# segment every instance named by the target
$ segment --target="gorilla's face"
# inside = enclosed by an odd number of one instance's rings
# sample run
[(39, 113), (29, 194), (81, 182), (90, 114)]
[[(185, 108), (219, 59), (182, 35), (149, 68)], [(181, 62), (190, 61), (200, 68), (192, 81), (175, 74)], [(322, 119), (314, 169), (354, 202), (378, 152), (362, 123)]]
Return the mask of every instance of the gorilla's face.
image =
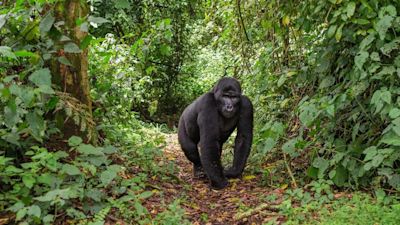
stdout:
[(237, 114), (239, 109), (240, 104), (241, 90), (239, 82), (236, 79), (232, 78), (222, 78), (214, 88), (213, 90), (215, 99), (216, 99), (218, 106), (218, 110), (220, 114), (226, 118), (231, 118)]

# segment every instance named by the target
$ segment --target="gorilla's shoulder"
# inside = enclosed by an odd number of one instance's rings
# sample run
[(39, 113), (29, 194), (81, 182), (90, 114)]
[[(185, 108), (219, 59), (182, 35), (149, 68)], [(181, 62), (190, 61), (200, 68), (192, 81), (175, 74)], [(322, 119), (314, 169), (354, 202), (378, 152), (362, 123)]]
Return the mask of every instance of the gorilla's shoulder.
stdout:
[(241, 97), (241, 102), (242, 106), (246, 107), (246, 108), (250, 107), (252, 108), (253, 106), (251, 101), (247, 96), (243, 95)]
[(214, 94), (212, 92), (208, 92), (202, 95), (198, 98), (196, 100), (196, 104), (200, 106), (204, 106), (209, 104), (213, 104), (215, 101)]

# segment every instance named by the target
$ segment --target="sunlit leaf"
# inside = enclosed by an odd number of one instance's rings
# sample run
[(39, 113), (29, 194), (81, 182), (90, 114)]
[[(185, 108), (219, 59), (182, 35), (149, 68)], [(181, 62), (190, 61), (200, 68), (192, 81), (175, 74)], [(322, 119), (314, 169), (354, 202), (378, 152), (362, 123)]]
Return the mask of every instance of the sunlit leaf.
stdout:
[(55, 19), (53, 15), (52, 16), (52, 11), (50, 11), (42, 20), (40, 23), (39, 28), (41, 33), (45, 33), (49, 31), (54, 23), (55, 21)]

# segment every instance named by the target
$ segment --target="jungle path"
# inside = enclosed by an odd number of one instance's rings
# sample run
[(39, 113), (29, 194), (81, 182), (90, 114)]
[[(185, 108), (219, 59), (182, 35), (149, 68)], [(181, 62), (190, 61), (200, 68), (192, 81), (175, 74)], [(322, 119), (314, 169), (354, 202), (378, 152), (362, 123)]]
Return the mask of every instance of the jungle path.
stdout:
[[(150, 213), (154, 215), (162, 211), (160, 207), (161, 203), (169, 203), (176, 199), (181, 198), (186, 199), (180, 204), (186, 211), (186, 217), (194, 224), (204, 224), (208, 225), (215, 224), (262, 224), (272, 220), (276, 223), (280, 223), (284, 221), (284, 217), (278, 214), (274, 207), (282, 201), (283, 189), (272, 189), (268, 187), (261, 187), (257, 182), (261, 180), (261, 175), (249, 175), (245, 173), (241, 179), (231, 179), (229, 187), (218, 191), (210, 189), (206, 180), (193, 178), (192, 173), (192, 165), (186, 158), (183, 153), (177, 140), (177, 134), (169, 134), (166, 138), (167, 144), (163, 151), (165, 159), (174, 161), (179, 171), (176, 175), (177, 182), (172, 183), (164, 182), (158, 182), (157, 184), (162, 190), (163, 195), (155, 195), (148, 199), (145, 204)], [(274, 200), (266, 200), (266, 197), (272, 195), (276, 196)]]

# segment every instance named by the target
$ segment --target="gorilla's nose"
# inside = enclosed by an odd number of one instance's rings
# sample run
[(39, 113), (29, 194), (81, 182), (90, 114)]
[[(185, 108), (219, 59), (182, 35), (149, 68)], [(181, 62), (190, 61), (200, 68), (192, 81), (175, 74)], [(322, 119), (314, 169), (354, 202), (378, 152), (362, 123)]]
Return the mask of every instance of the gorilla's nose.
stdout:
[(227, 105), (226, 107), (227, 111), (231, 112), (233, 110), (233, 106), (231, 105)]

